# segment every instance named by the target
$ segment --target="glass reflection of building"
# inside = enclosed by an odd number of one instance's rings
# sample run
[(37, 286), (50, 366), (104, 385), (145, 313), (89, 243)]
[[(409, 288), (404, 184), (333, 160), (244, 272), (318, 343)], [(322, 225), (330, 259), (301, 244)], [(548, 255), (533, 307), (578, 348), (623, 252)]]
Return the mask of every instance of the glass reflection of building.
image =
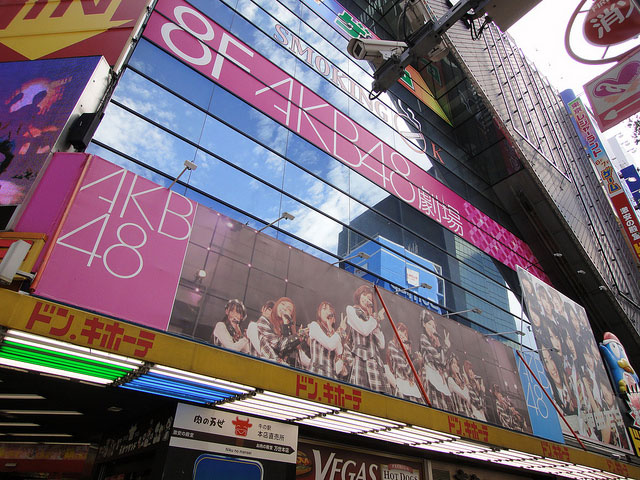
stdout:
[[(517, 277), (511, 269), (498, 267), (495, 260), (308, 142), (142, 38), (138, 43), (115, 90), (104, 119), (88, 150), (167, 185), (186, 159), (195, 161), (199, 169), (183, 179), (189, 185), (176, 190), (241, 222), (260, 228), (286, 211), (295, 215), (294, 222), (281, 222), (267, 233), (330, 262), (348, 255), (359, 244), (380, 237), (397, 245), (396, 257), (410, 266), (414, 254), (438, 266), (434, 275), (442, 289), (432, 299), (442, 313), (478, 308), (487, 314), (464, 313), (458, 318), (482, 330), (511, 331), (520, 316), (508, 310), (507, 289), (517, 291)], [(422, 128), (424, 138), (411, 144), (392, 128), (303, 61), (296, 49), (282, 47), (273, 37), (278, 25), (287, 18), (286, 29), (357, 81), (366, 92), (371, 78), (366, 65), (352, 61), (346, 54), (347, 39), (323, 20), (317, 30), (311, 27), (308, 19), (320, 19), (304, 2), (291, 11), (279, 3), (253, 5), (254, 17), (246, 19), (245, 9), (218, 2), (206, 5), (196, 1), (194, 5), (298, 80), (314, 86), (315, 91), (352, 118), (364, 124), (380, 138), (392, 138), (396, 150), (429, 169), (429, 173), (511, 231), (517, 232), (488, 186), (498, 176), (509, 173), (506, 162), (481, 162), (467, 153), (473, 149), (498, 151), (503, 141), (455, 62), (442, 62), (438, 78), (445, 83), (436, 89), (443, 108), (457, 129), (422, 104), (405, 88), (380, 98), (388, 107), (405, 112), (410, 110)], [(403, 288), (381, 272), (368, 271)], [(399, 125), (400, 129), (411, 131), (410, 125)], [(416, 145), (428, 153), (416, 152)]]

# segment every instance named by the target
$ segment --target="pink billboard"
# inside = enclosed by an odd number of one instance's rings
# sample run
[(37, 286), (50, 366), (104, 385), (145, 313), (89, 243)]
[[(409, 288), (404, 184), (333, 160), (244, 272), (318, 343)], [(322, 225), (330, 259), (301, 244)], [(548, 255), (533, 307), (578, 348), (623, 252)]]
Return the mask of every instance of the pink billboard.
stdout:
[(288, 74), (250, 48), (203, 14), (181, 0), (160, 0), (144, 32), (144, 36), (204, 75), (219, 84), (367, 178), (473, 244), (489, 255), (514, 269), (518, 266), (528, 267), (543, 279), (546, 275), (535, 267), (537, 260), (524, 242), (438, 181), (367, 129), (350, 118)]
[(89, 159), (79, 188), (69, 207), (66, 218), (36, 285), (35, 294), (94, 310), (159, 329), (167, 327), (196, 209), (196, 203), (178, 194), (95, 156)]

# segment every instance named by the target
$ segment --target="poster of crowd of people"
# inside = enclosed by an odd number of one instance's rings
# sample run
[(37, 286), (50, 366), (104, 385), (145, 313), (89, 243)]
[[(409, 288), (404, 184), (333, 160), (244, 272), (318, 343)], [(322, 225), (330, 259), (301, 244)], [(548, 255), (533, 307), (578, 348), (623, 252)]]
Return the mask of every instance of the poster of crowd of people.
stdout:
[[(518, 272), (528, 317), (531, 323), (543, 366), (548, 377), (555, 402), (573, 430), (582, 438), (629, 450), (629, 442), (624, 426), (623, 420), (586, 315), (585, 309), (523, 269), (519, 268)], [(570, 430), (563, 424), (563, 431), (570, 436)]]
[[(305, 253), (213, 211), (199, 206), (195, 220), (168, 329), (175, 333), (195, 337), (217, 346), (415, 402), (426, 403), (372, 284), (336, 266)], [(533, 432), (513, 350), (496, 340), (382, 289), (382, 295), (432, 405), (437, 408), (518, 431)]]

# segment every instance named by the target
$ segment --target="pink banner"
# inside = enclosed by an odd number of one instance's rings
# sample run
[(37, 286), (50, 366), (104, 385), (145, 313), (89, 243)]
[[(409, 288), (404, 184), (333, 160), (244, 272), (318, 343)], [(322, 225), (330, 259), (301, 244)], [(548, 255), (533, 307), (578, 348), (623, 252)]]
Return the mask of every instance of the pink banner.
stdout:
[(93, 157), (80, 189), (70, 208), (69, 213), (36, 289), (36, 294), (163, 330), (167, 328), (197, 204), (180, 195), (97, 157)]
[(509, 267), (528, 267), (543, 279), (547, 277), (533, 265), (538, 262), (526, 244), (381, 140), (276, 66), (188, 4), (179, 0), (160, 0), (145, 29), (144, 36), (200, 72), (386, 190), (411, 205)]

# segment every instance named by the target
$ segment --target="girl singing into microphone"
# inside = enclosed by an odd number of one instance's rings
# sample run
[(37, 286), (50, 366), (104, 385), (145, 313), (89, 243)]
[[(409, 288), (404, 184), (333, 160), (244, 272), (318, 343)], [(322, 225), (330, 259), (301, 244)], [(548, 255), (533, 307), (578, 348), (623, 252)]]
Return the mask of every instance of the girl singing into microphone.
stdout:
[(219, 346), (244, 353), (249, 353), (250, 345), (248, 338), (243, 333), (241, 329), (240, 324), (246, 316), (246, 310), (244, 305), (239, 299), (232, 299), (227, 302), (225, 309), (225, 316), (222, 321), (218, 322), (215, 327), (213, 333), (213, 344)]
[(346, 307), (347, 324), (350, 331), (353, 362), (349, 382), (376, 391), (389, 393), (389, 389), (385, 379), (381, 352), (385, 349), (385, 341), (384, 336), (379, 326), (379, 322), (383, 318), (384, 310), (375, 312), (374, 293), (371, 287), (367, 285), (361, 285), (354, 293), (354, 304)]

